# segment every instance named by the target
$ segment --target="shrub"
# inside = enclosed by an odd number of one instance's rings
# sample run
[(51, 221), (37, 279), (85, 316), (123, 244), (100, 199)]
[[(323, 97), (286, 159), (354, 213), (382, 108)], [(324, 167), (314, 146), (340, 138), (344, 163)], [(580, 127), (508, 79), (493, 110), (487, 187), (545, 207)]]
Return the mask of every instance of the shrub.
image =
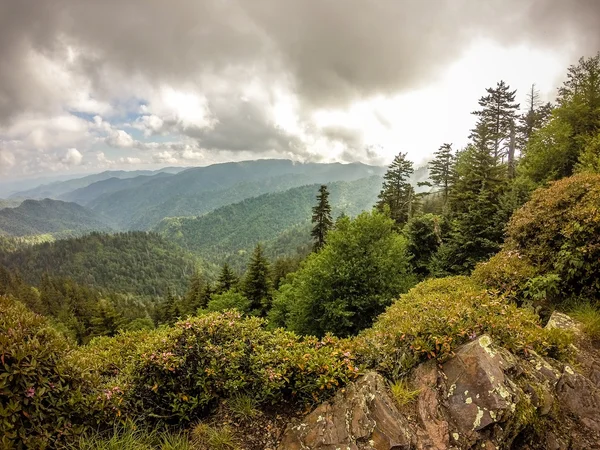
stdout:
[(452, 277), (442, 279), (434, 279), (423, 282), (401, 297), (380, 316), (372, 328), (361, 333), (355, 341), (356, 350), (359, 360), (382, 371), (393, 379), (406, 374), (420, 361), (433, 358), (443, 361), (453, 355), (456, 347), (479, 335), (488, 334), (499, 344), (514, 352), (534, 350), (542, 354), (563, 355), (568, 351), (569, 335), (547, 331), (539, 325), (539, 318), (529, 308), (520, 308), (503, 298), (491, 294), (467, 277)]
[(64, 336), (49, 325), (48, 321), (43, 317), (33, 313), (20, 303), (7, 297), (0, 297), (0, 448), (31, 448), (40, 449), (57, 446), (70, 436), (80, 433), (83, 429), (82, 423), (85, 418), (89, 418), (90, 405), (86, 403), (86, 386), (80, 373), (66, 363), (65, 358), (70, 349), (70, 344)]
[(243, 395), (249, 396), (259, 403), (318, 401), (357, 376), (359, 371), (350, 352), (345, 349), (343, 341), (327, 336), (321, 340), (312, 337), (302, 338), (280, 329), (271, 332), (264, 329), (264, 320), (254, 317), (243, 319), (238, 311), (227, 311), (222, 313), (213, 313), (179, 322), (172, 328), (163, 330), (161, 335), (152, 336), (136, 349), (138, 354), (131, 363), (126, 375), (117, 385), (123, 399), (122, 408), (130, 416), (147, 422), (182, 423), (207, 415), (220, 400)]
[(553, 183), (547, 188), (539, 189), (533, 193), (532, 199), (514, 214), (507, 229), (508, 237), (506, 249), (517, 251), (529, 259), (537, 269), (540, 275), (554, 274), (559, 277), (559, 291), (564, 296), (583, 294), (592, 297), (596, 296), (600, 291), (600, 174), (580, 174)]
[(251, 301), (241, 293), (234, 290), (230, 290), (220, 294), (213, 295), (208, 303), (207, 308), (208, 312), (217, 312), (229, 309), (235, 309), (242, 313), (248, 313), (251, 308)]
[(472, 274), (474, 280), (484, 286), (500, 293), (511, 299), (520, 300), (530, 279), (536, 275), (536, 271), (527, 258), (521, 255), (516, 251), (504, 250), (495, 255), (488, 261), (478, 264)]

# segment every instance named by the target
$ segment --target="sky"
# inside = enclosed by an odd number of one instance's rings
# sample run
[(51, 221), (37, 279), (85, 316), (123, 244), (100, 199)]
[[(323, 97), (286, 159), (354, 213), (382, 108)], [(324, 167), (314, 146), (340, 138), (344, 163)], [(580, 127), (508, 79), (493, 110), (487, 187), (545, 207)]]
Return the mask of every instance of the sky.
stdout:
[(287, 158), (295, 161), (389, 163), (398, 152), (406, 152), (417, 165), (424, 163), (443, 142), (466, 145), (478, 99), (501, 79), (517, 90), (517, 100), (524, 106), (527, 92), (534, 82), (543, 100), (553, 100), (570, 64), (600, 51), (600, 1), (592, 0), (79, 0), (0, 0), (0, 182), (53, 174), (98, 172), (109, 169), (150, 169), (167, 166), (201, 166), (219, 162), (266, 158)]

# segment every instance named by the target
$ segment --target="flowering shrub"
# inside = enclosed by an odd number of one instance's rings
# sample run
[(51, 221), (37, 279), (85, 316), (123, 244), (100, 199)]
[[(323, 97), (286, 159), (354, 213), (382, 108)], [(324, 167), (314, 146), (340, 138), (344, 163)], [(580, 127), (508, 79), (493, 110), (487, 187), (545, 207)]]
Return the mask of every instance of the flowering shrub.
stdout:
[(406, 373), (415, 365), (424, 360), (433, 358), (443, 361), (453, 355), (453, 351), (460, 345), (479, 335), (488, 334), (499, 344), (514, 352), (526, 352), (533, 349), (544, 355), (560, 356), (568, 352), (569, 336), (561, 332), (545, 330), (539, 324), (539, 317), (529, 308), (519, 308), (515, 304), (488, 292), (468, 277), (450, 277), (441, 279), (432, 279), (421, 283), (402, 296), (379, 317), (371, 329), (366, 330), (357, 337), (354, 344), (359, 360), (395, 378)]
[(515, 250), (532, 261), (540, 275), (555, 274), (560, 279), (559, 288), (562, 295), (584, 294), (592, 298), (600, 293), (600, 174), (580, 174), (551, 183), (550, 187), (535, 191), (530, 201), (514, 214), (507, 229), (508, 238), (506, 249)]
[(157, 334), (137, 348), (138, 354), (127, 371), (127, 375), (119, 380), (123, 394), (123, 409), (138, 420), (172, 423), (188, 422), (207, 413), (221, 399), (243, 394), (250, 396), (261, 403), (317, 401), (357, 376), (359, 371), (352, 354), (339, 339), (329, 336), (322, 338), (301, 338), (290, 332), (282, 330), (268, 331), (263, 328), (264, 320), (257, 318), (242, 318), (238, 311), (228, 311), (221, 313), (213, 313), (179, 322), (161, 336)]
[(520, 303), (524, 292), (527, 288), (529, 280), (536, 276), (536, 271), (527, 258), (516, 251), (506, 249), (493, 256), (490, 260), (478, 264), (472, 274), (473, 279), (488, 288), (494, 290), (510, 299), (516, 300)]
[(88, 417), (87, 392), (86, 384), (80, 373), (65, 363), (65, 358), (71, 347), (64, 336), (50, 326), (45, 318), (29, 311), (24, 305), (6, 297), (0, 297), (0, 448), (28, 448), (41, 449), (57, 446), (67, 438), (82, 431), (83, 418)]

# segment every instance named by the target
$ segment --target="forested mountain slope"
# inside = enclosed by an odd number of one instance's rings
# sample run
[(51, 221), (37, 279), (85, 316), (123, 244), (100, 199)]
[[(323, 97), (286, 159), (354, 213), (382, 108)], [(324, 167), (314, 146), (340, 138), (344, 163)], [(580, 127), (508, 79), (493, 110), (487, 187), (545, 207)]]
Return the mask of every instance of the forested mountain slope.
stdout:
[(12, 270), (17, 270), (26, 281), (37, 286), (45, 272), (53, 276), (68, 277), (77, 282), (88, 286), (113, 292), (127, 292), (146, 295), (165, 295), (169, 289), (180, 293), (185, 289), (188, 279), (195, 269), (197, 261), (176, 246), (153, 233), (137, 232), (110, 234), (94, 233), (82, 237), (35, 245), (9, 253), (0, 254), (0, 264)]
[(25, 236), (45, 234), (50, 234), (60, 237), (79, 235), (92, 231), (110, 231), (111, 227), (100, 215), (86, 208), (74, 203), (47, 199), (43, 200), (25, 200), (17, 207), (0, 209), (0, 234), (12, 236)]
[(260, 160), (221, 164), (190, 169), (170, 177), (153, 180), (140, 186), (104, 195), (90, 202), (89, 207), (112, 218), (123, 229), (150, 229), (165, 217), (199, 215), (217, 208), (255, 196), (270, 192), (282, 191), (294, 187), (316, 183), (326, 183), (336, 181), (351, 181), (370, 176), (383, 174), (384, 168), (357, 163), (347, 164), (338, 164), (296, 163), (286, 160)]
[[(280, 234), (292, 228), (296, 228), (294, 233), (288, 234), (287, 239), (278, 243), (280, 255), (285, 253), (281, 245), (287, 241), (289, 246), (288, 253), (294, 253), (298, 244), (303, 242), (301, 236), (306, 235), (307, 239), (311, 215), (319, 185), (307, 185), (282, 192), (272, 193), (248, 199), (236, 204), (225, 206), (200, 217), (167, 218), (154, 229), (166, 238), (201, 256), (208, 261), (219, 263), (228, 259), (246, 255), (259, 242), (275, 241)], [(335, 182), (328, 185), (334, 217), (342, 213), (353, 215), (372, 207), (375, 202), (381, 186), (381, 177), (376, 176), (349, 182)]]

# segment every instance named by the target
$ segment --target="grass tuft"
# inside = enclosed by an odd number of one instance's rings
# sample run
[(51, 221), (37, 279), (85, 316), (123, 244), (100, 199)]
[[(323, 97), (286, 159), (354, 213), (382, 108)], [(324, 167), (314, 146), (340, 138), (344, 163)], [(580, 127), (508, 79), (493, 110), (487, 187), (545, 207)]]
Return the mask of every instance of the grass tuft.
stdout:
[(407, 405), (414, 402), (418, 397), (420, 390), (416, 389), (412, 389), (409, 384), (406, 380), (399, 380), (394, 383), (390, 385), (390, 390), (394, 399), (400, 407)]
[(227, 400), (227, 405), (229, 409), (234, 416), (239, 419), (248, 421), (254, 418), (258, 415), (257, 404), (255, 400), (251, 397), (247, 395), (238, 395)]
[(600, 309), (597, 307), (589, 303), (581, 303), (573, 308), (570, 314), (573, 318), (582, 324), (582, 331), (588, 335), (592, 340), (600, 340)]
[(227, 425), (219, 426), (212, 426), (204, 423), (200, 423), (192, 429), (192, 438), (193, 442), (199, 449), (212, 450), (238, 450), (239, 448), (237, 441), (231, 428)]

